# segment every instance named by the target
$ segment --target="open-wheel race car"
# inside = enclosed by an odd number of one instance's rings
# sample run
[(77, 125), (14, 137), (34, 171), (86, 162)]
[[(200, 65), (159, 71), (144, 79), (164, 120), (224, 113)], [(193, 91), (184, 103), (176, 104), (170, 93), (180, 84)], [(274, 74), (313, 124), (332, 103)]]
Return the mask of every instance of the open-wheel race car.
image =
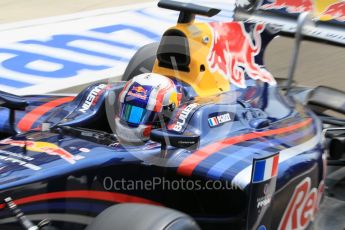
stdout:
[[(345, 93), (326, 87), (311, 89), (291, 86), (283, 80), (276, 79), (264, 68), (263, 55), (268, 44), (276, 35), (278, 31), (262, 23), (255, 24), (243, 22), (195, 22), (195, 15), (212, 17), (221, 10), (190, 4), (161, 0), (158, 6), (180, 12), (177, 25), (170, 28), (164, 33), (160, 42), (147, 45), (138, 50), (130, 62), (120, 82), (94, 83), (75, 96), (47, 95), (16, 96), (5, 92), (0, 92), (0, 128), (2, 140), (0, 140), (0, 229), (7, 229), (151, 229), (304, 229), (311, 225), (316, 218), (325, 189), (327, 151), (335, 158), (341, 159), (344, 149), (344, 120), (324, 115), (323, 111), (329, 108), (345, 115)], [(337, 100), (324, 100), (326, 96)], [(323, 132), (326, 125), (329, 129)]]

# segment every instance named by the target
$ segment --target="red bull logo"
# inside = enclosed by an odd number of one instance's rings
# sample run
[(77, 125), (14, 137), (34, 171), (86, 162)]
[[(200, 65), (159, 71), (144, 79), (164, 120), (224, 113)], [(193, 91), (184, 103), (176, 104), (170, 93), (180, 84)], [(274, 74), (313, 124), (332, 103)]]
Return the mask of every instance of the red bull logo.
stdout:
[(148, 99), (147, 98), (147, 91), (144, 87), (140, 86), (133, 86), (131, 90), (128, 93), (128, 95), (144, 100)]
[(133, 87), (133, 91), (134, 91), (138, 93), (146, 93), (146, 90), (141, 86), (136, 86), (138, 87)]
[(323, 180), (321, 181), (318, 188), (311, 188), (311, 179), (308, 177), (303, 180), (303, 181), (299, 183), (296, 187), (282, 219), (280, 225), (278, 229), (280, 230), (301, 229), (306, 229), (311, 221), (315, 221), (314, 220), (319, 209), (320, 203), (323, 196), (324, 190), (325, 189)]
[(260, 67), (255, 61), (255, 56), (260, 53), (261, 47), (261, 33), (265, 28), (264, 24), (257, 24), (254, 29), (253, 33), (254, 39), (254, 43), (250, 35), (245, 29), (243, 24), (235, 22), (223, 23), (212, 22), (210, 25), (213, 30), (213, 43), (211, 47), (211, 51), (208, 58), (208, 63), (212, 73), (217, 71), (225, 77), (229, 79), (231, 83), (241, 88), (246, 88), (245, 77), (245, 73), (251, 78), (255, 80), (260, 80), (268, 83), (272, 85), (276, 84), (275, 80), (269, 72), (265, 69)]
[(54, 144), (46, 142), (23, 141), (18, 140), (6, 139), (1, 141), (0, 140), (0, 144), (5, 144), (13, 146), (23, 147), (26, 146), (26, 149), (30, 151), (36, 152), (40, 152), (45, 153), (49, 155), (58, 156), (60, 157), (71, 164), (75, 164), (77, 160), (81, 159), (65, 150), (61, 148)]
[(262, 5), (260, 8), (263, 9), (267, 10), (276, 9), (284, 9), (289, 13), (300, 13), (310, 11), (314, 10), (313, 9), (313, 1), (311, 0), (268, 0), (272, 3), (267, 3)]
[(326, 16), (331, 18), (331, 19), (343, 22), (345, 22), (345, 1), (342, 1), (328, 6), (325, 10), (325, 11), (321, 13), (322, 16)]

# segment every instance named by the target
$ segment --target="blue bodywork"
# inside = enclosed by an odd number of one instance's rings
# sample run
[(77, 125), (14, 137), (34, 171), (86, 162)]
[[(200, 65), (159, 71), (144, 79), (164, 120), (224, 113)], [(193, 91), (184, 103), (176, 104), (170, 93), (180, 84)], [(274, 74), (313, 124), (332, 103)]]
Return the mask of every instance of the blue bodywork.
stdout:
[[(68, 161), (60, 155), (51, 155), (44, 152), (31, 151), (29, 147), (12, 144), (0, 144), (1, 168), (0, 189), (3, 197), (10, 196), (18, 200), (40, 194), (48, 194), (65, 191), (99, 191), (120, 193), (142, 198), (149, 202), (154, 202), (187, 212), (206, 226), (210, 221), (221, 225), (241, 226), (245, 212), (250, 182), (250, 174), (243, 174), (243, 170), (251, 166), (253, 158), (264, 157), (280, 151), (280, 160), (274, 207), (275, 222), (272, 226), (277, 226), (291, 195), (292, 190), (301, 177), (310, 177), (314, 188), (323, 180), (323, 149), (319, 142), (321, 125), (317, 117), (310, 111), (290, 98), (282, 97), (276, 88), (262, 83), (262, 87), (249, 88), (242, 93), (235, 91), (216, 96), (207, 100), (196, 98), (185, 103), (197, 103), (198, 107), (191, 116), (185, 131), (193, 131), (201, 136), (198, 150), (181, 149), (170, 147), (164, 162), (157, 163), (157, 159), (161, 159), (161, 144), (150, 141), (141, 146), (123, 146), (115, 140), (107, 145), (100, 143), (89, 137), (81, 137), (71, 134), (62, 134), (56, 131), (30, 131), (10, 138), (14, 141), (27, 141), (51, 143), (73, 155), (73, 161)], [(216, 191), (176, 192), (158, 190), (152, 191), (117, 191), (103, 183), (110, 183), (109, 177), (113, 180), (141, 180), (153, 178), (164, 178), (174, 180), (183, 177), (195, 180), (216, 180), (232, 182), (241, 189), (226, 191)], [(92, 217), (110, 205), (117, 203), (91, 198), (61, 198), (41, 200), (21, 204), (21, 208), (29, 216), (34, 213), (58, 213), (81, 214)], [(59, 107), (50, 112), (47, 121), (63, 120), (69, 126), (78, 126), (82, 123), (86, 128), (90, 124), (107, 118), (103, 107), (109, 93), (117, 94), (124, 84), (118, 83), (107, 87), (97, 104), (86, 114), (79, 114), (81, 98), (99, 84), (90, 87), (73, 101)], [(211, 127), (207, 121), (210, 115), (218, 112), (228, 112), (234, 115), (232, 121), (217, 127)], [(212, 152), (191, 169), (183, 166), (194, 153), (203, 150), (207, 150)], [(232, 144), (234, 138), (255, 133), (266, 133), (267, 135), (249, 137)], [(257, 91), (250, 101), (241, 98), (249, 90)], [(7, 159), (18, 159), (18, 155), (23, 162), (36, 166), (35, 170), (25, 164)], [(291, 126), (297, 126), (294, 129), (270, 134), (270, 131), (284, 129)], [(267, 127), (255, 128), (266, 119), (270, 122)], [(2, 211), (0, 218), (9, 217), (9, 212)], [(212, 151), (214, 144), (222, 145), (222, 147)], [(74, 117), (74, 123), (65, 118), (70, 116)], [(75, 112), (86, 119), (79, 119)], [(101, 128), (109, 131), (109, 127)]]
[[(287, 229), (284, 225), (284, 219), (291, 221), (295, 217), (288, 211), (297, 187), (307, 177), (312, 192), (322, 184), (325, 175), (324, 158), (324, 150), (321, 144), (321, 123), (314, 113), (290, 97), (283, 96), (278, 87), (247, 78), (247, 89), (237, 89), (207, 98), (198, 98), (189, 85), (182, 85), (185, 97), (183, 103), (175, 111), (167, 125), (166, 135), (174, 133), (173, 126), (179, 118), (179, 112), (189, 105), (195, 104), (194, 109), (189, 114), (180, 135), (198, 135), (200, 139), (195, 148), (187, 148), (167, 147), (151, 140), (139, 146), (122, 145), (111, 132), (114, 128), (113, 122), (114, 116), (117, 112), (117, 98), (125, 83), (99, 83), (89, 86), (77, 96), (66, 100), (48, 111), (42, 109), (46, 104), (67, 97), (55, 96), (26, 96), (29, 105), (25, 111), (16, 113), (17, 124), (23, 119), (35, 118), (30, 131), (8, 137), (8, 109), (4, 108), (0, 110), (0, 130), (7, 139), (0, 141), (0, 189), (1, 199), (11, 196), (27, 216), (33, 220), (39, 220), (49, 217), (55, 225), (63, 229), (82, 229), (98, 214), (111, 205), (124, 202), (138, 202), (165, 206), (183, 211), (194, 217), (203, 228), (234, 229), (245, 229), (251, 181), (252, 161), (256, 158), (262, 158), (279, 153), (279, 163), (277, 181), (272, 204), (272, 229)], [(114, 182), (156, 180), (174, 181), (183, 179), (197, 181), (205, 186), (209, 180), (232, 184), (232, 188), (213, 190), (206, 189), (180, 190), (164, 189), (161, 183), (153, 189), (119, 189)], [(0, 220), (1, 228), (16, 227), (16, 220), (0, 200)], [(231, 119), (221, 124), (212, 123), (212, 118), (226, 114)], [(42, 123), (50, 125), (51, 129), (42, 132)], [(36, 117), (33, 111), (46, 111)]]

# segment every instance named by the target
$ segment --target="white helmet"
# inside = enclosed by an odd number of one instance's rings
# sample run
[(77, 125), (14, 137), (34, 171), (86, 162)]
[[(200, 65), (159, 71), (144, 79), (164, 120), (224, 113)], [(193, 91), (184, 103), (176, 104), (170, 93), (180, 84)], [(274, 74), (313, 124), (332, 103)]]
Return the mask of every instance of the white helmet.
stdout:
[(116, 133), (120, 141), (132, 144), (139, 144), (149, 139), (151, 129), (159, 126), (159, 114), (165, 119), (180, 103), (182, 95), (172, 79), (159, 74), (150, 73), (146, 73), (136, 76), (126, 84), (119, 96), (119, 110), (115, 119)]

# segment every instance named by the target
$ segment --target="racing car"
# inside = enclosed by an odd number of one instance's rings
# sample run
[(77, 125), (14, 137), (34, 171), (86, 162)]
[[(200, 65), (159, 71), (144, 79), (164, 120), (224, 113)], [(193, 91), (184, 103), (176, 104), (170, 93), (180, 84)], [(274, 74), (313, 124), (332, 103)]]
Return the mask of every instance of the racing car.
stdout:
[[(0, 151), (0, 229), (179, 229), (304, 229), (311, 225), (316, 218), (325, 189), (327, 151), (338, 160), (344, 152), (344, 131), (337, 128), (345, 125), (343, 120), (322, 114), (328, 108), (344, 114), (344, 93), (327, 87), (312, 89), (297, 87), (286, 89), (284, 80), (274, 78), (264, 65), (263, 56), (267, 45), (277, 34), (276, 30), (262, 23), (232, 22), (195, 22), (195, 15), (211, 17), (219, 13), (218, 9), (166, 0), (161, 0), (157, 6), (180, 12), (177, 24), (164, 33), (160, 42), (147, 45), (138, 50), (129, 63), (121, 82), (102, 82), (91, 85), (75, 96), (47, 95), (34, 95), (21, 97), (1, 91), (0, 128), (1, 132)], [(322, 131), (328, 125), (337, 132)], [(332, 100), (325, 101), (325, 95)]]

